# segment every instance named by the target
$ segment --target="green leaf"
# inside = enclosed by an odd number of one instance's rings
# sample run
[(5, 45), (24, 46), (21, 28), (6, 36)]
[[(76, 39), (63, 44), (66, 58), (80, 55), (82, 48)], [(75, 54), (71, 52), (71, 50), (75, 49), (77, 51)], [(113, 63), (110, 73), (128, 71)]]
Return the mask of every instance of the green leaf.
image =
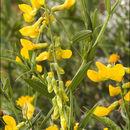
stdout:
[(85, 23), (86, 29), (88, 29), (93, 30), (91, 18), (87, 9), (88, 9), (87, 5), (87, 1), (85, 0), (80, 0), (81, 2), (81, 11), (84, 23)]
[(83, 60), (83, 63), (81, 65), (79, 69), (72, 80), (70, 84), (66, 89), (67, 92), (70, 88), (72, 91), (81, 83), (81, 82), (86, 75), (87, 70), (88, 70), (92, 63), (92, 61), (91, 61), (87, 63), (86, 64)]
[(98, 11), (99, 10), (95, 9), (93, 15), (93, 26), (94, 30), (95, 30), (97, 23), (97, 19)]
[(92, 35), (92, 31), (90, 30), (83, 30), (79, 32), (74, 35), (72, 39), (72, 43), (78, 42), (86, 39)]
[(14, 63), (20, 66), (21, 68), (26, 69), (26, 66), (23, 64), (16, 61), (17, 60), (12, 60), (8, 58), (4, 57), (0, 57), (0, 59), (6, 61)]
[(108, 13), (109, 15), (111, 11), (111, 0), (105, 0), (105, 3), (106, 9)]
[(111, 10), (111, 14), (113, 14), (116, 10), (120, 4), (121, 2), (121, 0), (117, 0), (115, 4), (113, 6)]
[(82, 122), (81, 121), (79, 128), (78, 126), (78, 130), (80, 130), (86, 127), (86, 126), (90, 120), (92, 116), (93, 112), (97, 106), (97, 104), (94, 106), (92, 106), (94, 107), (90, 110), (89, 111), (83, 119)]
[(48, 97), (49, 98), (53, 98), (54, 96), (55, 95), (51, 93), (51, 94), (48, 93), (47, 86), (40, 82), (40, 81), (33, 79), (24, 79), (26, 83), (36, 91), (42, 94), (43, 95)]

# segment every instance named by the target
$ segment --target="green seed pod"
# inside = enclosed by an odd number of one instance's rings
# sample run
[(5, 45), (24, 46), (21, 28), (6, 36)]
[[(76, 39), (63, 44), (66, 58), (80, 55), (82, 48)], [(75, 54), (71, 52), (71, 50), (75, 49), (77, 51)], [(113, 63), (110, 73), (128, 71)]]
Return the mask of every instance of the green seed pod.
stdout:
[(62, 108), (62, 100), (61, 96), (57, 95), (57, 104), (61, 112)]
[(69, 100), (69, 99), (66, 93), (62, 90), (62, 97), (64, 101), (68, 102)]
[(54, 65), (56, 70), (57, 70), (59, 74), (64, 74), (65, 73), (63, 69), (60, 67), (59, 66), (56, 62)]
[(57, 105), (56, 96), (52, 99), (52, 103), (54, 107)]
[(59, 118), (59, 109), (57, 105), (56, 105), (54, 109), (53, 116), (54, 121), (55, 120)]
[(64, 85), (63, 81), (59, 81), (59, 88), (64, 89)]
[(46, 78), (48, 83), (48, 91), (50, 94), (53, 90), (53, 87), (51, 83), (51, 80), (50, 76), (46, 76), (48, 77)]
[(52, 81), (52, 85), (55, 93), (57, 96), (58, 91), (57, 84), (56, 80), (53, 78)]

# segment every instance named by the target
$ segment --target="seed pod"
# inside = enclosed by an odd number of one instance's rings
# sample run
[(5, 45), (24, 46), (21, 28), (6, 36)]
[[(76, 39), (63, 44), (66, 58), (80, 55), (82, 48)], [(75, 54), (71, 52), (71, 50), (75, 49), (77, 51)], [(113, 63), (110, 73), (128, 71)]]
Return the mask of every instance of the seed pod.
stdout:
[(57, 104), (61, 112), (62, 108), (62, 99), (58, 94), (57, 97)]
[(60, 121), (61, 124), (61, 128), (64, 130), (66, 130), (67, 124), (67, 122), (66, 122), (64, 114), (62, 115), (61, 116), (61, 123)]
[(57, 96), (58, 90), (56, 80), (53, 78), (52, 81), (52, 85), (55, 93)]
[(69, 100), (69, 99), (66, 93), (62, 90), (62, 97), (64, 101), (68, 102)]
[(52, 99), (52, 103), (54, 107), (58, 104), (57, 103), (56, 96)]
[(59, 118), (59, 109), (57, 105), (56, 105), (54, 109), (53, 116), (54, 121), (55, 120)]
[(50, 94), (53, 90), (53, 87), (51, 83), (51, 79), (48, 75), (47, 78), (46, 77), (48, 84), (48, 91)]
[(64, 85), (63, 81), (59, 81), (59, 87), (62, 89), (64, 89)]

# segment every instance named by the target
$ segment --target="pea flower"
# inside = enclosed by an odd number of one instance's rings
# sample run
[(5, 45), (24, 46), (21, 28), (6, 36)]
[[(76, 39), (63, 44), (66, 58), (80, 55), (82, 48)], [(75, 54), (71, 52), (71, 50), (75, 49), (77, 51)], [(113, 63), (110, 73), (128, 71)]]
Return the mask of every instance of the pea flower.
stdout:
[[(58, 60), (63, 59), (67, 59), (71, 57), (72, 55), (72, 51), (70, 50), (64, 50), (60, 48), (62, 47), (58, 47), (57, 49), (56, 47), (56, 59)], [(47, 60), (52, 61), (53, 59), (53, 54), (50, 50), (49, 52), (45, 51), (41, 53), (40, 53), (38, 57), (37, 56), (36, 61), (40, 61)]]
[(111, 85), (109, 85), (109, 92), (110, 96), (115, 96), (120, 94), (121, 93), (121, 89), (117, 87), (115, 87)]
[(56, 125), (54, 126), (50, 126), (47, 128), (45, 129), (48, 130), (59, 130), (57, 126)]
[(130, 89), (127, 94), (126, 94), (124, 98), (126, 101), (130, 101)]
[(74, 128), (74, 130), (77, 130), (79, 125), (79, 123), (75, 123)]
[(118, 103), (120, 102), (116, 101), (113, 103), (108, 107), (104, 107), (100, 106), (96, 107), (96, 109), (95, 109), (93, 114), (95, 114), (95, 115), (100, 117), (105, 116), (106, 116), (120, 104)]
[(34, 20), (34, 18), (39, 8), (43, 5), (44, 5), (44, 0), (31, 0), (32, 6), (32, 8), (30, 5), (24, 4), (19, 4), (19, 6), (20, 10), (24, 12), (23, 17), (24, 15), (24, 20), (27, 22), (33, 22)]
[(24, 27), (23, 28), (19, 30), (22, 35), (25, 36), (30, 36), (32, 38), (37, 38), (39, 34), (40, 30), (40, 28), (39, 27), (41, 23), (44, 18), (42, 17), (40, 17), (36, 23), (32, 25)]
[(17, 105), (21, 106), (22, 107), (23, 107), (25, 102), (30, 103), (34, 100), (35, 96), (35, 95), (31, 96), (22, 96), (16, 101)]
[(68, 80), (67, 82), (66, 80), (65, 87), (68, 87), (70, 85), (71, 81), (72, 80)]
[(97, 72), (92, 70), (88, 70), (87, 73), (88, 76), (92, 81), (97, 82), (104, 81), (108, 79), (114, 80), (120, 82), (121, 82), (125, 73), (125, 71), (123, 65), (119, 64), (114, 65), (116, 66), (111, 67), (111, 68), (104, 65), (99, 62), (96, 62), (96, 65), (99, 71)]
[(110, 54), (109, 63), (116, 63), (120, 58), (120, 56), (116, 54), (112, 54), (111, 56)]
[(76, 0), (65, 0), (64, 4), (53, 7), (52, 10), (53, 12), (62, 10), (67, 9), (68, 9), (73, 6), (76, 2)]
[(17, 125), (16, 126), (16, 122), (14, 118), (8, 115), (4, 115), (3, 118), (4, 122), (6, 123), (5, 128), (5, 130), (17, 130), (22, 127), (22, 126), (26, 123), (22, 122)]
[(108, 130), (108, 128), (104, 128), (103, 130)]

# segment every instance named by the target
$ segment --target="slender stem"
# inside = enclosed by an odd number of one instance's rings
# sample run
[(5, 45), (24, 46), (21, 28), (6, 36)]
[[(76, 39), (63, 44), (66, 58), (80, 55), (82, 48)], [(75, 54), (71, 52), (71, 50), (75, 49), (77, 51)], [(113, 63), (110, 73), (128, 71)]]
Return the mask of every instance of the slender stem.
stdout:
[(13, 102), (12, 99), (9, 99), (11, 105), (14, 113), (18, 121), (19, 124), (20, 120), (18, 114), (16, 110)]
[(69, 129), (67, 130), (71, 130), (73, 125), (72, 123), (73, 113), (73, 94), (71, 89), (70, 92), (70, 108), (69, 121)]
[(93, 48), (97, 45), (101, 38), (104, 32), (110, 18), (110, 17), (109, 13), (102, 28), (94, 44), (93, 43)]

